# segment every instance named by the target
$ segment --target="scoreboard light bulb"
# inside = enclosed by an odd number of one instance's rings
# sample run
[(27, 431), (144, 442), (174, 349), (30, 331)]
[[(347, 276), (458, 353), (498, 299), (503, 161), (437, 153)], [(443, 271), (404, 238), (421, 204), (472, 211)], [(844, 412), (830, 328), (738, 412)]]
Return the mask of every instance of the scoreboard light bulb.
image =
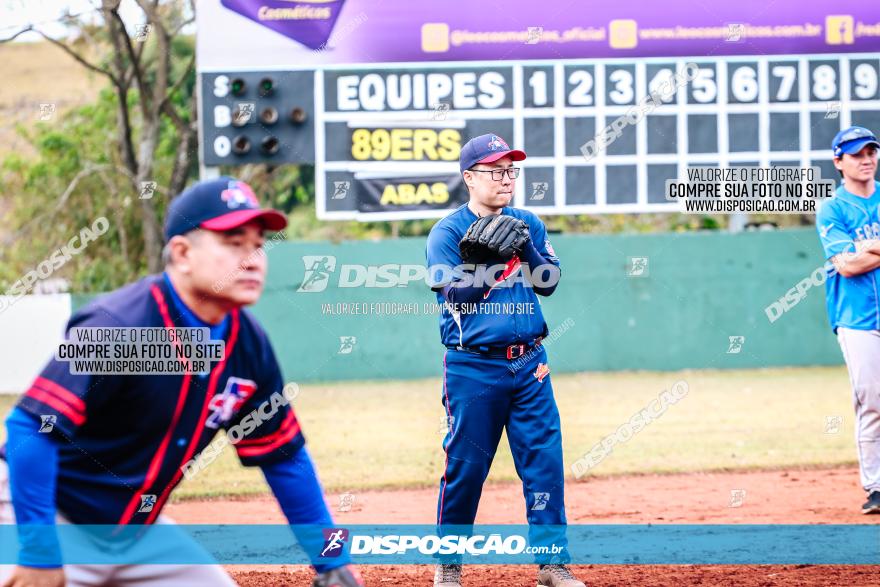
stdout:
[(276, 108), (270, 106), (263, 109), (260, 113), (260, 119), (263, 124), (268, 125), (272, 125), (276, 123), (279, 118), (279, 114)]
[(237, 155), (245, 155), (250, 152), (251, 146), (251, 142), (245, 135), (240, 135), (235, 137), (233, 141), (232, 148), (233, 153)]
[(240, 96), (244, 94), (247, 86), (245, 81), (241, 78), (234, 78), (231, 83), (231, 91), (234, 96)]
[(301, 125), (306, 121), (307, 115), (305, 111), (302, 107), (297, 106), (292, 109), (290, 115), (291, 122), (296, 125)]
[(266, 97), (270, 95), (274, 92), (274, 81), (271, 77), (262, 78), (259, 84), (259, 95), (262, 97)]
[(242, 127), (246, 125), (250, 120), (250, 116), (243, 110), (236, 108), (233, 112), (231, 123), (233, 127)]
[(263, 153), (269, 155), (273, 155), (278, 152), (279, 148), (279, 142), (277, 138), (270, 135), (271, 136), (264, 137), (261, 142), (261, 149)]

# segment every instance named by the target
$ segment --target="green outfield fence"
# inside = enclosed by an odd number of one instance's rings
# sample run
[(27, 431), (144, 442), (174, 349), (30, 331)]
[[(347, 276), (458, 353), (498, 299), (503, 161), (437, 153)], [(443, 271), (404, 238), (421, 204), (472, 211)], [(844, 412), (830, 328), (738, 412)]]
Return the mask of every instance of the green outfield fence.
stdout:
[[(557, 329), (557, 338), (547, 346), (553, 372), (735, 368), (842, 364), (842, 357), (826, 318), (824, 286), (816, 271), (824, 261), (814, 228), (733, 234), (710, 232), (638, 235), (555, 235), (551, 241), (563, 263), (562, 280), (554, 296), (542, 300), (550, 330)], [(407, 287), (337, 287), (344, 265), (424, 264), (425, 238), (405, 238), (396, 240), (344, 242), (282, 242), (269, 251), (270, 269), (266, 292), (253, 310), (266, 328), (278, 354), (287, 380), (312, 381), (421, 378), (441, 375), (444, 348), (439, 341), (438, 315), (424, 310), (435, 298), (423, 282), (411, 282)], [(323, 291), (297, 292), (307, 271), (303, 257), (334, 257), (336, 265)], [(370, 315), (337, 314), (342, 304), (385, 304), (391, 301), (417, 313)], [(802, 299), (771, 323), (764, 309), (805, 279)], [(643, 275), (632, 275), (632, 257), (648, 258)], [(74, 306), (83, 304), (88, 297), (76, 296)], [(341, 344), (347, 337), (354, 337), (352, 346)], [(325, 312), (326, 304), (334, 308), (332, 315)]]

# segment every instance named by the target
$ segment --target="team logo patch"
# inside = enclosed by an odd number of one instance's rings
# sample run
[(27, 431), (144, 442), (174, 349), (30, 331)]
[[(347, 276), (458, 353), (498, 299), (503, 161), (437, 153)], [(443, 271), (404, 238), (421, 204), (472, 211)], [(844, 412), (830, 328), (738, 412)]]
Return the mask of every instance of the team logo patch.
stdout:
[(545, 239), (545, 247), (546, 251), (552, 256), (555, 257), (557, 256), (554, 249), (551, 244), (549, 239)]
[(343, 552), (343, 548), (349, 537), (349, 530), (342, 528), (323, 529), (324, 537), (324, 544), (319, 557), (326, 558), (331, 558), (338, 557)]
[(221, 198), (227, 205), (230, 209), (242, 207), (245, 208), (259, 208), (259, 203), (256, 196), (249, 185), (243, 182), (237, 181), (230, 181), (226, 190), (221, 191)]
[(236, 377), (230, 377), (227, 381), (223, 392), (215, 395), (210, 401), (209, 406), (210, 414), (206, 421), (206, 427), (216, 429), (230, 420), (237, 412), (248, 398), (253, 395), (257, 388), (256, 382)]
[(491, 135), (490, 140), (488, 147), (490, 151), (497, 151), (501, 150), (505, 151), (510, 150), (509, 147), (505, 141), (496, 135)]
[(551, 372), (547, 364), (543, 363), (539, 363), (539, 364), (534, 374), (534, 376), (539, 382), (543, 382), (544, 378)]

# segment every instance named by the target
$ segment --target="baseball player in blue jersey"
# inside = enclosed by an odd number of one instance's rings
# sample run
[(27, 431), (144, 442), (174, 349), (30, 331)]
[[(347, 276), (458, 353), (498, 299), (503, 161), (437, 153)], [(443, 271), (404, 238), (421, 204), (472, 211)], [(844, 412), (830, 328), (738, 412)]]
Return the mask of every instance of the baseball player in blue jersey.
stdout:
[[(440, 533), (445, 525), (473, 525), (483, 486), (502, 433), (506, 429), (517, 472), (522, 481), (531, 543), (561, 547), (563, 554), (539, 560), (538, 585), (560, 587), (584, 587), (563, 564), (569, 561), (565, 537), (564, 482), (560, 421), (552, 390), (546, 351), (540, 341), (548, 332), (537, 295), (548, 296), (554, 292), (560, 276), (559, 263), (540, 218), (530, 212), (510, 207), (519, 170), (513, 163), (526, 159), (524, 151), (512, 149), (496, 134), (476, 136), (462, 147), (459, 166), (469, 193), (469, 202), (439, 221), (428, 235), (426, 255), (431, 286), (445, 309), (440, 318), (441, 339), (447, 350), (444, 359), (442, 402), (447, 413), (448, 431), (442, 444), (447, 456), (439, 490), (437, 521)], [(461, 587), (461, 564), (439, 564), (435, 571), (435, 587)]]
[[(148, 277), (96, 299), (72, 316), (67, 327), (142, 328), (209, 328), (212, 340), (225, 340), (225, 353), (204, 373), (116, 375), (72, 374), (70, 363), (51, 359), (6, 420), (8, 435), (0, 463), (0, 523), (19, 525), (19, 563), (0, 576), (3, 587), (90, 585), (222, 586), (235, 584), (219, 565), (63, 565), (55, 523), (118, 525), (171, 523), (160, 513), (188, 465), (221, 429), (250, 430), (234, 445), (241, 463), (247, 466), (259, 466), (291, 525), (333, 525), (295, 413), (288, 403), (277, 401), (285, 384), (271, 344), (255, 318), (242, 308), (259, 300), (268, 267), (262, 248), (265, 230), (282, 230), (287, 219), (275, 210), (261, 209), (250, 186), (227, 176), (190, 187), (170, 204), (166, 220), (165, 273)], [(364, 585), (344, 555), (323, 566), (315, 552), (316, 586), (351, 586)], [(29, 532), (29, 528), (50, 527), (51, 532)]]
[(832, 144), (835, 167), (840, 171), (843, 180), (834, 197), (822, 203), (816, 218), (817, 228), (826, 258), (832, 265), (827, 270), (826, 291), (827, 309), (832, 328), (836, 334), (849, 372), (856, 418), (855, 427), (861, 482), (869, 497), (862, 507), (863, 514), (880, 513), (880, 297), (878, 287), (880, 278), (880, 184), (875, 179), (880, 143), (870, 130), (855, 126), (839, 131)]

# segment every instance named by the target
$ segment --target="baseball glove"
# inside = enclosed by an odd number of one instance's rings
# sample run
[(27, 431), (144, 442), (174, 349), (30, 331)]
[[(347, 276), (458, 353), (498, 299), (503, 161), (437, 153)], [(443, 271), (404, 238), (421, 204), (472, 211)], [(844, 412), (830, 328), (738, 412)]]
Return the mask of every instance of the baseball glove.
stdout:
[(478, 219), (470, 226), (459, 244), (461, 256), (464, 263), (473, 264), (481, 264), (498, 257), (505, 262), (522, 252), (523, 248), (530, 239), (529, 227), (526, 223), (512, 216), (504, 215), (490, 215)]

